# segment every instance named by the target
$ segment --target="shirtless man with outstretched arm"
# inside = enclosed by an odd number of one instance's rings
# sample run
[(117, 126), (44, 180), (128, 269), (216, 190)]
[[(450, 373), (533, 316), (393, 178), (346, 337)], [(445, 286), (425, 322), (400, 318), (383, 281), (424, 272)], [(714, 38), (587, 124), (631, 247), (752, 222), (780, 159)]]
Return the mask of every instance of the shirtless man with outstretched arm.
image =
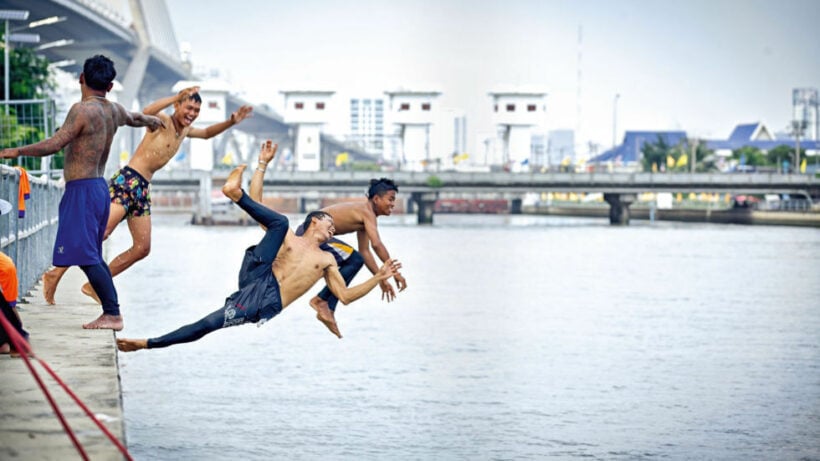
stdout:
[[(143, 114), (157, 116), (164, 124), (164, 128), (146, 133), (128, 164), (117, 172), (109, 181), (109, 190), (111, 205), (104, 238), (108, 237), (125, 218), (132, 238), (132, 246), (114, 258), (109, 264), (112, 277), (118, 275), (149, 254), (151, 245), (150, 182), (154, 174), (168, 163), (176, 154), (185, 138), (208, 139), (218, 135), (247, 118), (252, 112), (252, 106), (242, 106), (224, 121), (204, 128), (196, 128), (192, 125), (199, 115), (202, 101), (198, 87), (182, 89), (178, 94), (157, 100), (144, 108)], [(50, 305), (55, 303), (54, 296), (59, 282), (67, 268), (56, 267), (44, 275), (44, 298)], [(90, 284), (86, 282), (81, 289), (83, 293), (100, 301)], [(169, 117), (163, 110), (172, 105), (175, 110)]]
[(51, 138), (34, 144), (0, 151), (0, 158), (15, 158), (19, 156), (41, 157), (53, 154), (65, 148), (64, 178), (66, 182), (65, 191), (59, 206), (59, 221), (52, 264), (66, 268), (77, 264), (82, 269), (101, 300), (103, 313), (95, 320), (82, 326), (87, 329), (106, 329), (121, 330), (123, 326), (117, 295), (110, 272), (102, 257), (102, 242), (109, 213), (110, 203), (107, 183), (102, 177), (114, 135), (120, 126), (145, 127), (155, 131), (164, 125), (158, 117), (128, 111), (119, 104), (106, 100), (106, 93), (111, 90), (116, 73), (113, 62), (104, 56), (96, 55), (86, 60), (79, 80), (82, 100), (71, 107), (63, 124)]
[[(401, 266), (397, 261), (389, 260), (367, 281), (352, 287), (347, 287), (332, 256), (319, 247), (334, 235), (334, 224), (330, 215), (321, 211), (315, 211), (307, 215), (304, 223), (305, 229), (303, 236), (296, 236), (290, 228), (286, 217), (254, 201), (240, 188), (241, 178), (245, 165), (241, 165), (230, 174), (222, 190), (224, 194), (238, 205), (265, 228), (265, 234), (260, 243), (247, 249), (239, 274), (239, 290), (228, 297), (224, 306), (199, 320), (160, 337), (148, 339), (117, 339), (118, 349), (126, 352), (149, 348), (157, 348), (195, 341), (207, 334), (222, 328), (248, 323), (264, 322), (279, 314), (282, 310), (302, 295), (320, 279), (324, 278), (330, 289), (343, 303), (347, 304), (360, 298), (377, 286), (379, 282), (395, 275)], [(270, 140), (261, 147), (263, 152), (274, 149)]]
[[(351, 282), (364, 264), (374, 275), (379, 269), (373, 254), (374, 252), (382, 262), (390, 261), (390, 255), (378, 232), (377, 220), (378, 216), (389, 216), (394, 208), (398, 187), (391, 179), (372, 179), (366, 199), (347, 201), (320, 209), (332, 216), (336, 230), (335, 235), (341, 235), (355, 232), (357, 236), (358, 252), (351, 246), (335, 237), (322, 245), (322, 249), (333, 255), (347, 284)], [(342, 338), (334, 314), (338, 300), (330, 290), (326, 287), (310, 300), (310, 304), (317, 313), (317, 318), (337, 337)], [(265, 170), (275, 155), (275, 149), (271, 151), (263, 150), (260, 154), (258, 165), (253, 174), (249, 188), (249, 195), (253, 200), (261, 202)], [(395, 298), (395, 291), (387, 279), (380, 281), (382, 298), (390, 302)], [(407, 283), (401, 273), (395, 272), (394, 279), (400, 292), (407, 288)], [(303, 229), (297, 228), (296, 235), (300, 235)]]

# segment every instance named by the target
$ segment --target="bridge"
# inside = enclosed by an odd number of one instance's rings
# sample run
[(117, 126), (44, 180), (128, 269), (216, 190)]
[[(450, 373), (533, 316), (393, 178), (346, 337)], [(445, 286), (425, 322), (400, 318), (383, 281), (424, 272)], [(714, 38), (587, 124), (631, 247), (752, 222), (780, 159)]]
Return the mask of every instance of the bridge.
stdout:
[[(532, 173), (388, 172), (329, 171), (313, 172), (287, 171), (271, 171), (263, 184), (266, 192), (364, 193), (371, 178), (387, 176), (396, 181), (402, 193), (410, 193), (410, 202), (416, 210), (419, 224), (432, 224), (434, 204), (441, 194), (499, 194), (512, 200), (514, 211), (520, 208), (523, 195), (529, 193), (556, 192), (602, 193), (610, 208), (610, 220), (612, 224), (629, 224), (629, 206), (637, 199), (637, 194), (647, 192), (721, 192), (737, 194), (787, 194), (805, 196), (809, 201), (820, 196), (820, 179), (806, 175), (772, 174), (732, 174), (710, 173), (681, 174), (633, 173)], [(156, 191), (183, 190), (197, 192), (200, 196), (198, 213), (202, 216), (210, 216), (210, 190), (224, 182), (229, 172), (223, 170), (211, 173), (193, 170), (162, 170), (153, 177), (152, 186)]]
[[(174, 87), (181, 82), (203, 85), (192, 72), (193, 64), (182, 57), (165, 0), (123, 0), (119, 5), (103, 0), (3, 0), (3, 9), (29, 11), (29, 20), (10, 22), (11, 29), (25, 27), (29, 22), (55, 17), (60, 21), (31, 29), (40, 38), (37, 44), (15, 44), (15, 46), (34, 46), (53, 66), (78, 76), (86, 58), (96, 54), (106, 55), (113, 60), (118, 71), (117, 81), (122, 85), (113, 97), (125, 107), (134, 110), (162, 97), (175, 93)], [(275, 110), (263, 104), (256, 104), (230, 92), (226, 98), (225, 116), (243, 105), (254, 105), (254, 116), (213, 140), (213, 164), (218, 164), (226, 152), (233, 151), (241, 161), (246, 161), (253, 150), (244, 146), (257, 146), (265, 139), (274, 139), (283, 148), (294, 147), (293, 130)], [(321, 157), (325, 165), (333, 164), (337, 153), (348, 152), (353, 159), (361, 161), (375, 161), (374, 157), (356, 146), (323, 133)], [(124, 127), (118, 131), (106, 171), (110, 175), (118, 168), (118, 152), (133, 152), (143, 135), (143, 130)], [(235, 139), (238, 132), (245, 136), (244, 142)], [(61, 103), (66, 106), (74, 102), (69, 98)]]

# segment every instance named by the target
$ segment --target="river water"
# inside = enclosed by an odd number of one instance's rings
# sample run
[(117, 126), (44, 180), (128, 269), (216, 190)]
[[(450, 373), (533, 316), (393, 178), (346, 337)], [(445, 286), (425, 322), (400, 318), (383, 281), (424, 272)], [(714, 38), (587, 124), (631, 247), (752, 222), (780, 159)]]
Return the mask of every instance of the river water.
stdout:
[[(438, 215), (434, 226), (418, 227), (413, 216), (380, 217), (381, 234), (392, 254), (402, 261), (409, 288), (390, 305), (381, 301), (377, 291), (349, 306), (340, 305), (337, 316), (344, 339), (336, 339), (315, 318), (304, 296), (263, 327), (248, 325), (221, 330), (191, 344), (120, 355), (127, 440), (132, 455), (139, 460), (320, 460), (654, 459), (820, 459), (820, 233), (815, 229), (634, 222), (628, 227), (611, 227), (605, 219), (516, 216)], [(242, 251), (262, 236), (258, 227), (200, 227), (187, 225), (185, 216), (155, 216), (152, 255), (115, 279), (126, 319), (122, 337), (154, 337), (211, 312), (234, 290)], [(109, 255), (126, 248), (130, 238), (124, 225), (111, 236)]]

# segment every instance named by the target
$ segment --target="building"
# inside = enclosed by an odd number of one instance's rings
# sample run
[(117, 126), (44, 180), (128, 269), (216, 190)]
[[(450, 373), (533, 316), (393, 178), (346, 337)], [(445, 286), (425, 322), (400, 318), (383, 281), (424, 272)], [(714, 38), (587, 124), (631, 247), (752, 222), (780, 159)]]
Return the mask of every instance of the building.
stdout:
[(494, 118), (498, 131), (498, 136), (502, 140), (504, 168), (513, 171), (528, 170), (532, 160), (531, 131), (533, 127), (544, 124), (546, 109), (545, 103), (546, 91), (536, 88), (514, 87), (498, 88), (489, 93), (492, 99)]
[(435, 116), (435, 120), (431, 128), (431, 144), (429, 166), (435, 168), (451, 169), (472, 163), (473, 159), (467, 151), (466, 146), (466, 116), (463, 110), (448, 108), (442, 108)]
[(435, 122), (438, 109), (437, 100), (441, 93), (438, 89), (426, 88), (401, 88), (385, 92), (389, 97), (390, 120), (396, 126), (399, 143), (398, 150), (398, 158), (401, 169), (412, 171), (424, 171), (428, 166), (431, 159), (431, 127)]
[(546, 154), (547, 158), (547, 164), (551, 166), (574, 163), (576, 161), (575, 142), (575, 134), (574, 130), (568, 129), (563, 129), (559, 130), (549, 130), (548, 135), (547, 150)]
[(642, 169), (642, 160), (643, 156), (642, 151), (644, 145), (658, 142), (659, 140), (663, 140), (668, 146), (674, 146), (687, 141), (687, 135), (685, 131), (626, 131), (624, 138), (622, 143), (588, 160), (586, 163), (591, 166), (600, 165), (609, 165), (617, 169), (621, 169), (637, 171)]
[(349, 132), (347, 140), (358, 145), (362, 149), (381, 158), (385, 156), (385, 99), (381, 97), (351, 97), (349, 111)]
[(818, 90), (815, 88), (798, 88), (793, 90), (793, 129), (798, 128), (801, 132), (801, 139), (817, 141), (820, 134), (820, 119), (818, 112), (820, 104), (820, 98), (818, 98)]
[[(642, 150), (644, 145), (648, 143), (656, 143), (661, 138), (668, 146), (684, 145), (688, 146), (690, 139), (685, 131), (627, 131), (621, 144), (587, 161), (591, 166), (602, 165), (608, 165), (616, 169), (620, 169), (634, 171), (642, 169)], [(761, 122), (738, 124), (732, 131), (727, 139), (698, 140), (705, 144), (706, 148), (714, 152), (719, 162), (727, 169), (732, 168), (733, 162), (728, 160), (735, 150), (745, 147), (753, 147), (765, 152), (782, 145), (788, 146), (795, 149), (797, 142), (794, 138), (778, 138)], [(800, 148), (808, 158), (817, 159), (820, 147), (820, 141), (808, 140), (800, 140)]]
[(320, 171), (322, 166), (321, 152), (322, 154), (321, 138), (322, 128), (328, 121), (328, 105), (335, 91), (324, 89), (296, 89), (280, 91), (285, 97), (285, 107), (284, 114), (285, 122), (294, 126), (294, 152), (296, 163), (296, 168), (300, 171)]

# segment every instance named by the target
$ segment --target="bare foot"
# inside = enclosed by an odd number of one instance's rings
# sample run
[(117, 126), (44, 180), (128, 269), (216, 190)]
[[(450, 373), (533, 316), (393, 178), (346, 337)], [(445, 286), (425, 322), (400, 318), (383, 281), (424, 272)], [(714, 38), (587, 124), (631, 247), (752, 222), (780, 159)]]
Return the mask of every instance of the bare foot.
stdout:
[(238, 166), (231, 172), (222, 188), (223, 194), (234, 202), (238, 202), (242, 196), (241, 181), (243, 173), (247, 165), (243, 164)]
[[(9, 343), (4, 343), (6, 344), (0, 345), (0, 354), (7, 354), (13, 358), (20, 358), (21, 356), (20, 352), (15, 349), (12, 349)], [(28, 344), (24, 342), (24, 348), (28, 348)], [(30, 349), (26, 349), (27, 353)]]
[(148, 348), (147, 347), (147, 339), (131, 339), (123, 338), (121, 339), (117, 339), (117, 346), (120, 351), (126, 352), (130, 352)]
[(98, 304), (102, 304), (94, 289), (93, 288), (89, 283), (85, 283), (81, 288), (82, 293), (94, 299)]
[(123, 320), (121, 315), (117, 316), (106, 314), (101, 314), (98, 318), (91, 322), (83, 325), (83, 329), (111, 329), (115, 331), (119, 331), (123, 329)]
[(57, 285), (67, 269), (63, 267), (56, 267), (46, 272), (43, 276), (43, 290), (44, 298), (48, 305), (56, 305), (54, 297), (56, 292)]
[(317, 313), (317, 319), (323, 323), (334, 335), (341, 339), (342, 337), (335, 319), (334, 313), (329, 309), (327, 301), (323, 300), (319, 297), (315, 297), (310, 300), (310, 305)]

